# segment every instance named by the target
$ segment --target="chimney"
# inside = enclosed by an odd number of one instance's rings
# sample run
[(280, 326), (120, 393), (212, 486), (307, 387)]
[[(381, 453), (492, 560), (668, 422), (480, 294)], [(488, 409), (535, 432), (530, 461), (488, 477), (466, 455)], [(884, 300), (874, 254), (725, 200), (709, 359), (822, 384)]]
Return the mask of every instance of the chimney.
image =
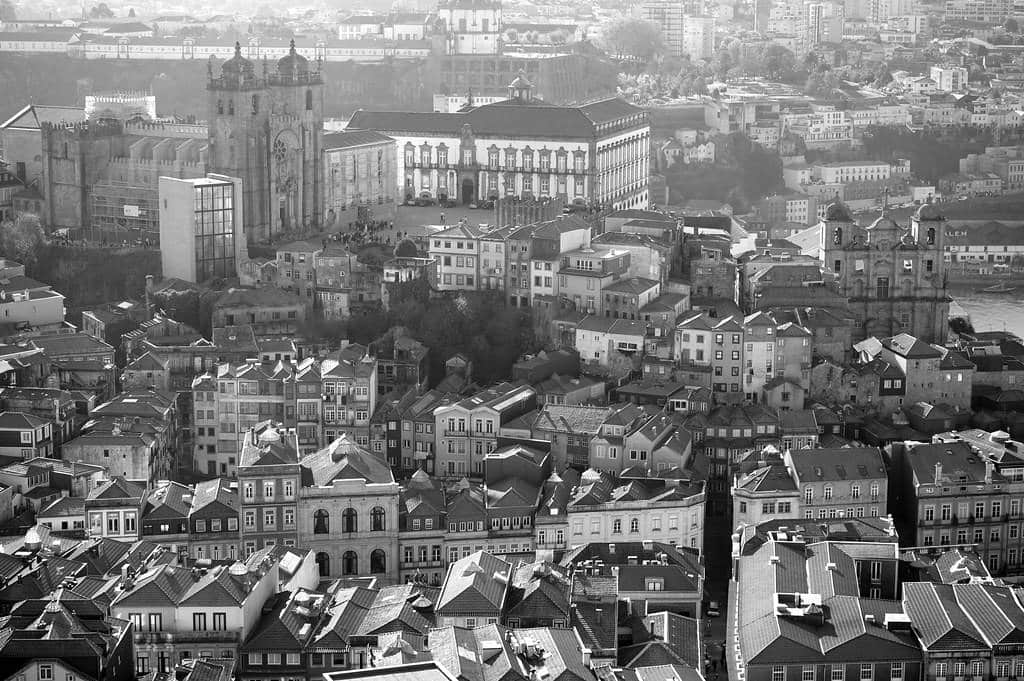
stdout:
[(941, 485), (941, 481), (943, 470), (943, 466), (941, 462), (935, 462), (935, 470), (934, 485)]
[(992, 482), (992, 478), (994, 470), (994, 463), (990, 461), (985, 461), (985, 481), (986, 485), (990, 485)]

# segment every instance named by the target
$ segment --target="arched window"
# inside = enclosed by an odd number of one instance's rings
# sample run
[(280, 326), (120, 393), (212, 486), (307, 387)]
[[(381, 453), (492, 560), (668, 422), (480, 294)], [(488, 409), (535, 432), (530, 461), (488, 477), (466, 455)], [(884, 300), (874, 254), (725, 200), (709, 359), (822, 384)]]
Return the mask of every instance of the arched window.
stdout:
[(221, 115), (223, 115), (224, 111), (224, 107), (223, 100), (219, 99), (218, 101), (217, 99), (217, 113)]
[(324, 552), (318, 552), (315, 559), (318, 567), (319, 576), (324, 577), (330, 576), (330, 556)]
[(357, 524), (358, 515), (354, 508), (347, 508), (343, 513), (343, 532), (348, 533), (353, 533), (358, 531)]
[(313, 534), (329, 534), (329, 513), (323, 509), (319, 509), (314, 514), (314, 525)]
[(639, 533), (639, 522), (637, 518), (632, 518), (630, 521), (630, 533)]
[(230, 115), (234, 115), (235, 111), (234, 105), (234, 101), (229, 99), (228, 102), (228, 114)]
[(833, 240), (835, 245), (842, 245), (842, 237), (843, 235), (842, 228), (836, 227), (833, 234)]
[(926, 243), (929, 245), (935, 245), (935, 237), (936, 233), (935, 228), (928, 228), (926, 235)]
[(621, 520), (616, 518), (613, 522), (613, 533), (621, 533)]
[(259, 96), (254, 94), (252, 97), (252, 112), (254, 115), (259, 113)]
[(383, 508), (378, 506), (373, 508), (371, 512), (371, 531), (385, 531), (385, 512)]
[(372, 551), (370, 558), (370, 572), (374, 574), (382, 573), (386, 572), (386, 555), (384, 551), (380, 549)]
[(357, 554), (353, 551), (347, 551), (343, 554), (342, 561), (342, 569), (343, 575), (353, 575), (358, 574), (358, 559)]
[(313, 93), (311, 89), (307, 89), (306, 94), (306, 111), (313, 111)]

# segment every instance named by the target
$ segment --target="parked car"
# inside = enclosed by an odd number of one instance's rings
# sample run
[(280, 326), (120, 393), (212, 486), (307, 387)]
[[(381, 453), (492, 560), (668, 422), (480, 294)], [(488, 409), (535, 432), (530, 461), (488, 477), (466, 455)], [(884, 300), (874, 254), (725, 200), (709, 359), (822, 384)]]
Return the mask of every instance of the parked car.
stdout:
[(435, 205), (435, 201), (431, 198), (427, 197), (420, 197), (415, 200), (415, 205), (419, 207), (424, 207), (431, 206)]
[(706, 616), (711, 617), (717, 617), (720, 615), (719, 602), (717, 601), (710, 601), (705, 611)]

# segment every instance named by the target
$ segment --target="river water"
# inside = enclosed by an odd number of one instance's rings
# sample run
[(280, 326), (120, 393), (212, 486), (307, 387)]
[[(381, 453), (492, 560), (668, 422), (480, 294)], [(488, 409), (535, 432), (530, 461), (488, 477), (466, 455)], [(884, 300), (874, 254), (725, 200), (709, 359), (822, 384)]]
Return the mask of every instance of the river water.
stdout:
[(1013, 292), (1005, 294), (987, 294), (967, 289), (954, 290), (951, 294), (956, 301), (967, 313), (976, 331), (1008, 331), (1024, 338), (1024, 285)]

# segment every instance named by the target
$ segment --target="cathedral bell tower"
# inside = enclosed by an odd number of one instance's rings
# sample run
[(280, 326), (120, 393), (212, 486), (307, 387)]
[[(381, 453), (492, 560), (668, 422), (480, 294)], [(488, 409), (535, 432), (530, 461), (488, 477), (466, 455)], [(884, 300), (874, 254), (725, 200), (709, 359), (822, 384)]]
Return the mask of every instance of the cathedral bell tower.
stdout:
[(212, 62), (208, 68), (209, 170), (241, 178), (243, 191), (243, 224), (249, 243), (271, 240), (281, 233), (314, 229), (319, 225), (321, 209), (319, 154), (322, 147), (323, 109), (322, 81), (319, 66), (312, 68), (307, 58), (298, 53), (292, 40), (288, 54), (281, 58), (271, 72), (264, 63), (259, 76), (253, 61), (243, 57), (241, 45), (236, 43), (234, 56), (222, 64), (219, 75), (215, 76)]
[(266, 90), (264, 81), (258, 77), (254, 63), (242, 56), (241, 44), (236, 43), (234, 56), (222, 64), (219, 76), (215, 76), (212, 60), (208, 67), (208, 171), (237, 177), (242, 180), (243, 226), (248, 243), (269, 238), (269, 218), (262, 192), (267, 184), (267, 158), (266, 129), (269, 118), (265, 106)]

